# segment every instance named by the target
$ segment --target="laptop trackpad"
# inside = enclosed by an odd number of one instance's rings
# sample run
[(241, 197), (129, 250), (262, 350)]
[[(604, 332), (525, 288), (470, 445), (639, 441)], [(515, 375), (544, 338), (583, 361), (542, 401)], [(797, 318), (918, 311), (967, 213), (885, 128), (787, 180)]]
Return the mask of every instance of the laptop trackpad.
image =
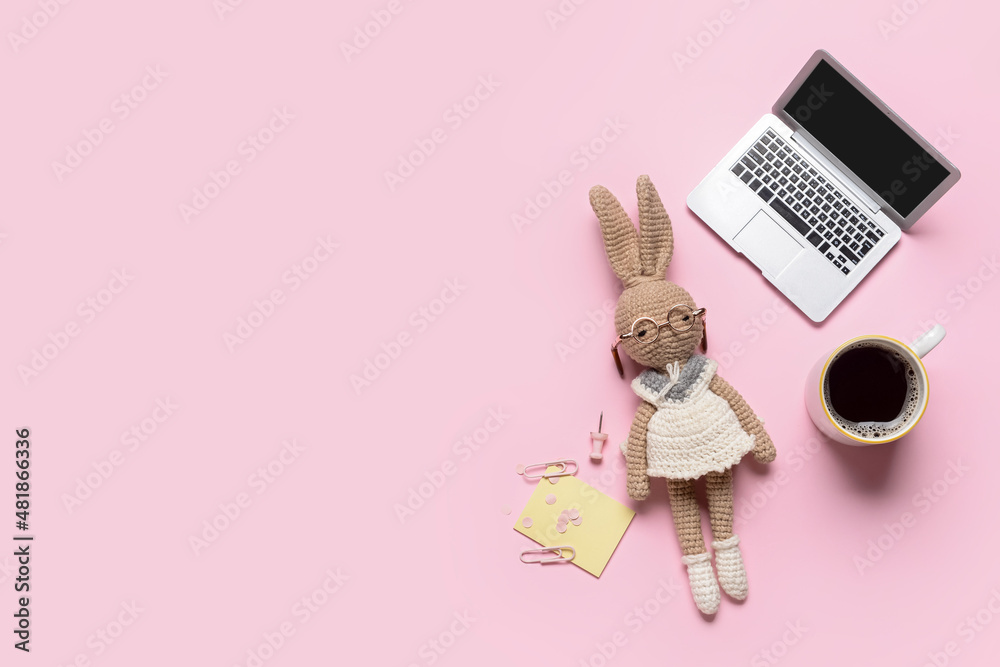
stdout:
[(778, 276), (803, 249), (802, 245), (772, 219), (765, 211), (761, 210), (751, 220), (735, 237), (735, 241), (745, 255), (752, 259), (759, 267), (772, 276)]

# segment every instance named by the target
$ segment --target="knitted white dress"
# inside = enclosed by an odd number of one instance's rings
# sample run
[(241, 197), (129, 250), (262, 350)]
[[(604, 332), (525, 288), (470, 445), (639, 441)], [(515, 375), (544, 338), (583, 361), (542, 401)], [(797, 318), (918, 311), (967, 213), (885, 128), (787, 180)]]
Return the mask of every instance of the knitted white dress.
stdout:
[(643, 371), (632, 383), (632, 389), (637, 395), (657, 408), (647, 427), (647, 474), (652, 477), (662, 477), (670, 479), (697, 479), (709, 472), (722, 472), (736, 463), (754, 447), (755, 437), (746, 433), (727, 401), (710, 390), (709, 385), (716, 372), (718, 363), (700, 355), (693, 355), (681, 370), (677, 362), (667, 368), (665, 373), (650, 369)]

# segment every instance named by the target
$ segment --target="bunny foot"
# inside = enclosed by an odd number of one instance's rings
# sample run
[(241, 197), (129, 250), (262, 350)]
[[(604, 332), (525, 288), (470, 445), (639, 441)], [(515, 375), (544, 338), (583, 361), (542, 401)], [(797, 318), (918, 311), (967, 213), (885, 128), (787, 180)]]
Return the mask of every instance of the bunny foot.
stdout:
[(690, 585), (697, 608), (705, 614), (715, 614), (719, 607), (721, 599), (719, 588), (714, 572), (711, 566), (711, 556), (707, 553), (682, 556), (681, 560), (687, 568)]
[(724, 591), (731, 597), (737, 600), (744, 600), (748, 593), (748, 581), (741, 553), (739, 547), (739, 536), (733, 535), (727, 539), (713, 542), (712, 544), (715, 554), (719, 583)]

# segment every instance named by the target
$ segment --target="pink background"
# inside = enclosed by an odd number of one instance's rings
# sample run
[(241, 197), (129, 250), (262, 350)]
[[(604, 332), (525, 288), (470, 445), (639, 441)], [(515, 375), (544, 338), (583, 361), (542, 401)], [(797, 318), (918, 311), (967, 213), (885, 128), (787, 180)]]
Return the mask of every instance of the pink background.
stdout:
[[(1000, 238), (996, 222), (996, 4), (983, 2), (888, 2), (585, 2), (553, 26), (559, 2), (400, 2), (390, 23), (349, 59), (340, 47), (391, 3), (243, 2), (220, 17), (211, 0), (158, 3), (12, 0), (3, 6), (3, 32), (32, 34), (0, 56), (6, 100), (0, 256), (3, 360), (5, 543), (13, 532), (13, 430), (32, 429), (32, 653), (12, 650), (13, 557), (0, 555), (3, 664), (201, 665), (417, 665), (790, 664), (990, 664), (1000, 646), (1000, 545), (997, 529), (995, 336), (1000, 280), (993, 279)], [(532, 543), (511, 529), (532, 488), (513, 473), (516, 464), (570, 457), (581, 461), (580, 477), (627, 503), (618, 445), (638, 401), (617, 376), (607, 350), (614, 331), (596, 312), (618, 293), (586, 195), (593, 183), (605, 184), (635, 213), (634, 182), (650, 173), (672, 215), (677, 253), (668, 274), (711, 310), (711, 354), (765, 421), (780, 454), (769, 468), (749, 461), (736, 472), (737, 509), (752, 593), (741, 606), (725, 599), (714, 621), (705, 621), (691, 601), (663, 486), (656, 484), (600, 580), (575, 567), (522, 566), (517, 554)], [(826, 47), (959, 166), (965, 176), (826, 323), (814, 326), (684, 207), (686, 194), (769, 107), (812, 52)], [(908, 340), (936, 318), (948, 327), (948, 339), (927, 359), (934, 399), (916, 432), (894, 445), (856, 450), (819, 442), (802, 406), (803, 377), (818, 356), (850, 336), (877, 332)], [(61, 181), (52, 166), (102, 124), (114, 129)], [(392, 190), (384, 174), (431, 136), (444, 141)], [(225, 338), (277, 289), (281, 304), (259, 306), (272, 315), (231, 351)], [(181, 212), (215, 174), (227, 186), (187, 222)], [(444, 482), (403, 522), (395, 509), (431, 477)], [(610, 457), (598, 467), (585, 458), (602, 409)], [(493, 409), (505, 422), (475, 451), (456, 443), (478, 434)], [(511, 215), (525, 215), (526, 198), (545, 205), (530, 225), (516, 230)], [(213, 521), (225, 528), (196, 553), (189, 541)], [(673, 56), (700, 38), (703, 52), (679, 69)], [(322, 262), (309, 261), (320, 237), (340, 246)], [(384, 366), (369, 386), (351, 386), (369, 362)], [(21, 376), (36, 352), (51, 356), (37, 375)], [(259, 134), (269, 143), (251, 159), (246, 137)], [(465, 118), (449, 111), (478, 91)], [(298, 264), (315, 271), (294, 289)]]

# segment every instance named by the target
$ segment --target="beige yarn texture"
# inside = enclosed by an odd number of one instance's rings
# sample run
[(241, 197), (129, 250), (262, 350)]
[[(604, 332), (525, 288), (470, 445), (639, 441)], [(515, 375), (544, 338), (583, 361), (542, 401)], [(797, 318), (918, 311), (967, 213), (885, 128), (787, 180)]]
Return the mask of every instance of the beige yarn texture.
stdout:
[[(639, 214), (639, 233), (616, 197), (603, 186), (594, 186), (590, 192), (590, 203), (599, 220), (610, 265), (625, 287), (616, 305), (615, 326), (617, 334), (627, 333), (638, 318), (651, 318), (660, 323), (667, 322), (667, 313), (674, 305), (685, 304), (694, 309), (699, 307), (688, 292), (664, 277), (675, 249), (671, 223), (659, 196), (649, 177), (644, 175), (637, 179), (636, 190)], [(714, 613), (718, 607), (718, 583), (731, 596), (740, 600), (747, 595), (746, 578), (738, 538), (733, 535), (733, 504), (732, 469), (705, 474), (708, 504), (719, 582), (715, 579), (702, 532), (700, 513), (692, 479), (667, 479), (671, 509), (696, 603), (704, 613)], [(661, 328), (655, 341), (643, 344), (633, 337), (624, 340), (619, 347), (635, 362), (662, 372), (676, 362), (681, 368), (695, 352), (704, 334), (704, 320), (697, 318), (689, 331), (677, 332), (668, 327)], [(647, 430), (657, 408), (644, 400), (637, 409), (625, 448), (627, 467), (627, 490), (631, 499), (645, 500), (651, 491), (647, 471)], [(746, 434), (754, 438), (752, 453), (757, 461), (767, 463), (776, 458), (775, 448), (763, 425), (740, 394), (717, 374), (709, 382), (709, 390), (726, 401)]]

